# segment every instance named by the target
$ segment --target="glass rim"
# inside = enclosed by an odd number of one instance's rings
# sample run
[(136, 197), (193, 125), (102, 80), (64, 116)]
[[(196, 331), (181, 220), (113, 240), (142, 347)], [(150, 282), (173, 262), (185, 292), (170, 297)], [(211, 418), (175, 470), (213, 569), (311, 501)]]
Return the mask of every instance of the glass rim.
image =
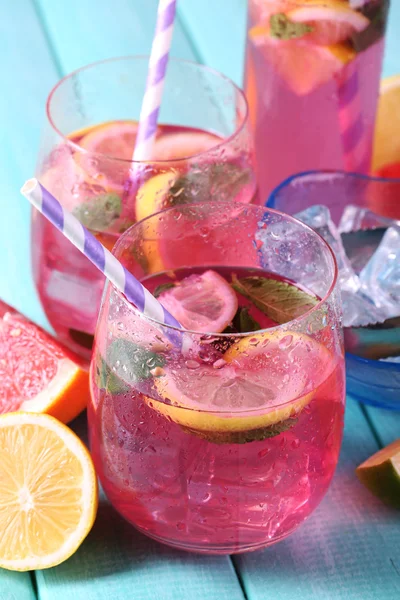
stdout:
[(150, 55), (142, 54), (128, 55), (95, 61), (74, 70), (61, 78), (52, 88), (46, 100), (46, 117), (51, 127), (54, 131), (65, 143), (76, 151), (89, 156), (97, 157), (121, 164), (130, 165), (149, 165), (156, 164), (167, 165), (171, 163), (180, 163), (197, 157), (201, 157), (222, 148), (236, 138), (243, 130), (246, 125), (249, 121), (249, 105), (244, 91), (231, 79), (217, 70), (192, 60), (175, 57), (169, 57), (169, 63), (183, 64), (191, 68), (196, 67), (199, 71), (207, 72), (227, 82), (235, 91), (239, 95), (244, 107), (244, 113), (239, 124), (235, 128), (234, 132), (220, 142), (206, 150), (180, 158), (175, 158), (159, 160), (140, 160), (124, 159), (107, 155), (106, 154), (89, 151), (74, 142), (57, 127), (52, 115), (52, 104), (55, 94), (62, 86), (76, 75), (83, 72), (102, 65), (112, 63), (118, 63), (126, 61), (144, 60), (149, 61)]
[(278, 184), (271, 192), (267, 200), (267, 207), (274, 209), (274, 204), (281, 191), (285, 189), (294, 183), (300, 182), (309, 183), (319, 183), (324, 181), (326, 177), (340, 179), (355, 179), (385, 184), (391, 184), (395, 185), (400, 184), (400, 178), (385, 177), (378, 175), (371, 175), (337, 169), (326, 169), (316, 170), (312, 170), (300, 171), (287, 177)]
[[(170, 324), (166, 324), (140, 312), (133, 304), (129, 302), (125, 295), (116, 288), (113, 283), (107, 280), (107, 285), (110, 285), (119, 298), (123, 301), (125, 305), (137, 315), (161, 327), (179, 332), (185, 331), (185, 332), (198, 337), (235, 338), (243, 338), (263, 334), (269, 332), (281, 331), (293, 324), (297, 325), (303, 321), (308, 320), (310, 316), (319, 310), (328, 301), (335, 289), (338, 279), (338, 268), (336, 258), (332, 249), (322, 236), (309, 226), (298, 219), (290, 215), (269, 207), (253, 204), (247, 204), (225, 200), (223, 201), (193, 202), (182, 205), (182, 208), (195, 208), (201, 206), (213, 207), (214, 206), (220, 208), (224, 206), (255, 210), (260, 210), (266, 213), (270, 213), (275, 214), (299, 225), (319, 239), (319, 243), (328, 251), (328, 255), (331, 257), (333, 266), (333, 277), (328, 289), (324, 296), (310, 309), (298, 317), (285, 323), (270, 327), (261, 329), (255, 332), (230, 333), (218, 332), (202, 332), (190, 330), (184, 330)], [(180, 210), (180, 205), (172, 207), (168, 207), (144, 218), (131, 226), (119, 237), (112, 250), (112, 254), (119, 260), (117, 252), (120, 246), (123, 242), (131, 233), (135, 229), (151, 219), (165, 213)], [(142, 278), (141, 282), (146, 281)]]

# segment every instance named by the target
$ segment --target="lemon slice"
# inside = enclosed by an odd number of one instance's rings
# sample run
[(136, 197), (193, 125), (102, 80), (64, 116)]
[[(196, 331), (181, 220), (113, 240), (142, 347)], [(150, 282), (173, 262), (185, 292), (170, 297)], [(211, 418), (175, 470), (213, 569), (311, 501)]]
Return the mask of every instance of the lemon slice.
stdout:
[(359, 466), (356, 470), (356, 474), (362, 483), (376, 496), (389, 506), (400, 509), (400, 439), (399, 439), (376, 453)]
[[(283, 424), (288, 420), (295, 418), (312, 399), (318, 384), (325, 380), (330, 360), (330, 352), (307, 336), (293, 332), (274, 331), (257, 334), (243, 338), (223, 355), (223, 359), (212, 366), (205, 365), (175, 366), (171, 369), (164, 368), (164, 375), (155, 379), (155, 386), (162, 401), (146, 398), (147, 404), (165, 416), (187, 429), (216, 441), (231, 442), (258, 439), (279, 433), (278, 425), (283, 425), (282, 430), (288, 427)], [(283, 368), (289, 359), (291, 368)], [(222, 436), (209, 435), (218, 433)]]
[[(168, 172), (157, 174), (144, 183), (139, 190), (136, 197), (136, 220), (139, 221), (167, 207), (169, 203), (170, 196), (169, 191), (179, 176), (178, 172), (169, 171)], [(157, 273), (164, 271), (164, 265), (159, 248), (159, 244), (156, 239), (157, 235), (156, 220), (144, 224), (142, 248), (147, 261), (147, 273)]]
[(88, 451), (84, 445), (70, 429), (49, 415), (18, 412), (0, 416), (0, 471), (1, 493), (0, 516), (0, 567), (11, 570), (23, 571), (48, 568), (63, 562), (75, 552), (90, 531), (95, 519), (98, 501), (97, 480), (93, 464)]
[(321, 45), (328, 46), (340, 43), (346, 40), (355, 32), (360, 32), (367, 28), (370, 22), (368, 18), (349, 7), (347, 3), (339, 0), (331, 0), (322, 4), (320, 0), (308, 0), (306, 5), (287, 12), (286, 15), (293, 23), (308, 23), (313, 30), (306, 36), (308, 40)]

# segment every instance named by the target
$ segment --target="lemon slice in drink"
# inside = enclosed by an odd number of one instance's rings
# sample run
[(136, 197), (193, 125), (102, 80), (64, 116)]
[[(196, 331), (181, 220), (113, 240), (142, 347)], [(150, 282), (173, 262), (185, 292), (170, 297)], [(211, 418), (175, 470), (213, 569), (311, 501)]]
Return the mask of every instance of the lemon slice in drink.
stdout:
[(399, 439), (376, 453), (359, 466), (355, 471), (359, 479), (373, 494), (389, 506), (400, 509), (400, 439)]
[(326, 378), (330, 360), (330, 352), (308, 336), (293, 332), (274, 331), (257, 334), (243, 338), (233, 346), (213, 365), (188, 364), (164, 369), (164, 375), (155, 379), (155, 386), (162, 401), (147, 398), (148, 405), (189, 431), (218, 443), (242, 443), (276, 435), (293, 425), (297, 416), (312, 399), (319, 384)]
[(159, 299), (163, 305), (180, 323), (185, 329), (202, 332), (221, 332), (232, 322), (238, 307), (236, 294), (229, 283), (223, 277), (213, 270), (208, 270), (200, 274), (194, 274), (187, 277), (160, 295)]
[[(157, 174), (144, 183), (138, 191), (136, 198), (136, 220), (139, 221), (169, 206), (170, 195), (169, 191), (179, 176), (179, 174), (173, 171)], [(144, 224), (143, 236), (144, 240), (142, 243), (143, 252), (146, 257), (148, 265), (147, 273), (156, 273), (164, 270), (164, 265), (159, 248), (159, 244), (156, 239), (157, 235), (155, 220)]]

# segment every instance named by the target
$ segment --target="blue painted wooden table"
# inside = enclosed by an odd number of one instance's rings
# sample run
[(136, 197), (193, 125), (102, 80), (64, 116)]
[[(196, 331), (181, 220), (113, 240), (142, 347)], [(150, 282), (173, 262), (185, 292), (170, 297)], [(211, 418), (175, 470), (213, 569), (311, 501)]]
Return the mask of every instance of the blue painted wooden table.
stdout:
[[(141, 536), (120, 519), (103, 497), (95, 527), (78, 552), (66, 563), (47, 571), (23, 574), (0, 571), (0, 600), (127, 600), (174, 599), (187, 600), (300, 600), (323, 599), (398, 600), (400, 596), (400, 514), (387, 509), (367, 493), (355, 478), (354, 469), (365, 458), (400, 435), (400, 414), (364, 408), (349, 398), (347, 407), (345, 437), (339, 466), (328, 495), (311, 518), (289, 539), (267, 550), (237, 557), (204, 557), (173, 551)], [(2, 183), (0, 233), (0, 297), (43, 325), (47, 325), (31, 282), (29, 240), (29, 206), (19, 195), (20, 184), (33, 174), (40, 132), (44, 119), (44, 103), (50, 88), (61, 76), (82, 65), (111, 56), (149, 52), (158, 0), (0, 0), (1, 14), (0, 23), (2, 92), (0, 96), (0, 179)], [(242, 72), (246, 0), (180, 0), (178, 19), (173, 46), (173, 55), (192, 58), (215, 67), (240, 82)], [(393, 0), (384, 75), (400, 72), (400, 0)]]

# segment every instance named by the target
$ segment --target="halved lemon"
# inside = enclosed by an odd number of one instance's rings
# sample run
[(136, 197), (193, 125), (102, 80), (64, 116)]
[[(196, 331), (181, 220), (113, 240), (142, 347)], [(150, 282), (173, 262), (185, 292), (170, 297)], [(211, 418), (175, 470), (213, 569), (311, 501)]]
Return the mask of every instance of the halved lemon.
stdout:
[(0, 416), (0, 471), (1, 493), (0, 516), (0, 567), (11, 570), (23, 571), (48, 568), (59, 564), (71, 556), (81, 544), (91, 529), (96, 516), (98, 497), (97, 480), (93, 464), (87, 448), (70, 429), (52, 417), (46, 415), (18, 412)]
[[(155, 386), (163, 402), (147, 398), (147, 404), (168, 418), (193, 432), (231, 434), (252, 432), (274, 426), (295, 417), (312, 399), (317, 388), (328, 376), (331, 355), (325, 348), (306, 335), (288, 331), (274, 331), (247, 336), (231, 347), (216, 364), (210, 366), (202, 364), (178, 365), (168, 369), (164, 367), (164, 375), (155, 379)], [(223, 441), (235, 441), (235, 435), (227, 435)], [(258, 439), (250, 434), (242, 440)]]

